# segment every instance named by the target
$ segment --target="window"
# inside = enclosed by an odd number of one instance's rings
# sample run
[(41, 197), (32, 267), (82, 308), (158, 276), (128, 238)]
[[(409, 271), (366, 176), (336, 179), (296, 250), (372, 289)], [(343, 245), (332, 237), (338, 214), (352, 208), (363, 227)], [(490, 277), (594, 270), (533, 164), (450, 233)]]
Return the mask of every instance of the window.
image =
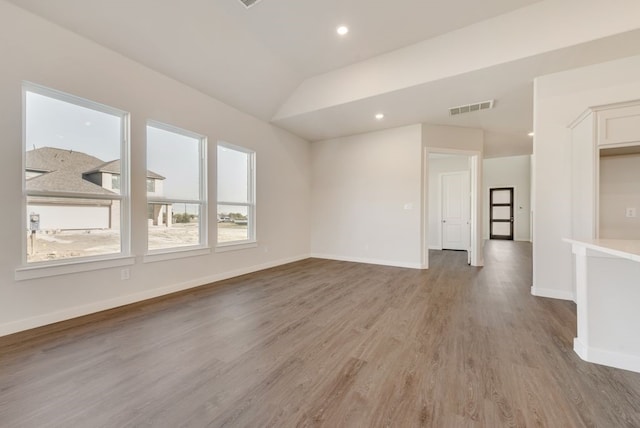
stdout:
[[(101, 259), (108, 255), (129, 254), (128, 225), (128, 116), (125, 112), (80, 98), (25, 82), (23, 86), (25, 129), (24, 141), (25, 239), (24, 262), (54, 264), (58, 261), (80, 258)], [(113, 180), (117, 175), (119, 184), (116, 189)]]
[(222, 245), (255, 242), (255, 160), (255, 153), (249, 150), (219, 142), (217, 152), (217, 217), (217, 242)]
[(206, 247), (206, 215), (207, 211), (206, 192), (206, 141), (205, 137), (167, 125), (151, 122), (147, 126), (147, 169), (146, 173), (148, 212), (148, 251), (160, 251), (197, 246)]
[(120, 175), (118, 175), (114, 174), (113, 176), (112, 174), (111, 187), (114, 190), (120, 190)]

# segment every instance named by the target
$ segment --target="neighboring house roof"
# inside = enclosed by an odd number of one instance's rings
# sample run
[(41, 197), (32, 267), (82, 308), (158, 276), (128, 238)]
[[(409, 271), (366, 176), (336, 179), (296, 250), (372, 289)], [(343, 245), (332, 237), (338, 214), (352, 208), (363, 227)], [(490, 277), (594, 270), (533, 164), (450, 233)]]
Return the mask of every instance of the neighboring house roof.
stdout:
[(47, 147), (43, 147), (26, 152), (26, 170), (33, 171), (50, 171), (26, 180), (26, 190), (35, 190), (60, 192), (106, 194), (114, 193), (83, 178), (85, 171), (91, 170), (104, 163), (102, 160), (84, 153), (70, 150)]
[(113, 194), (115, 193), (89, 181), (83, 179), (82, 173), (75, 171), (55, 171), (31, 178), (26, 181), (27, 190), (33, 190), (59, 192), (83, 193), (96, 194)]
[[(100, 165), (94, 169), (90, 171), (85, 171), (85, 174), (89, 174), (97, 172), (105, 172), (115, 174), (120, 174), (121, 168), (121, 163), (119, 159), (113, 161), (107, 162)], [(147, 170), (147, 178), (157, 179), (159, 180), (163, 180), (167, 178), (150, 170)]]
[(63, 169), (71, 169), (83, 172), (103, 163), (100, 159), (81, 152), (70, 150), (48, 147), (42, 147), (36, 149), (30, 150), (26, 152), (26, 167), (28, 170), (51, 171), (55, 171)]
[[(26, 171), (41, 172), (43, 174), (26, 179), (27, 190), (96, 194), (113, 194), (115, 193), (86, 179), (86, 176), (100, 172), (105, 172), (115, 174), (120, 174), (120, 160), (106, 162), (96, 157), (80, 152), (71, 150), (47, 147), (26, 151)], [(152, 171), (147, 171), (147, 178), (163, 180), (162, 176)]]

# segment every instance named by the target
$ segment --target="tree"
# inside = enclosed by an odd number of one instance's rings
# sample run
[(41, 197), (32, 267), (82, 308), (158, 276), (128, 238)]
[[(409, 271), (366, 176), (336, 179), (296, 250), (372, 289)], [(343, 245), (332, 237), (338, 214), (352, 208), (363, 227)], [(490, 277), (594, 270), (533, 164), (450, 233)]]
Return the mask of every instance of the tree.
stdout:
[(178, 214), (174, 214), (174, 222), (177, 223), (189, 223), (191, 219), (191, 217), (189, 214), (185, 213), (176, 213)]

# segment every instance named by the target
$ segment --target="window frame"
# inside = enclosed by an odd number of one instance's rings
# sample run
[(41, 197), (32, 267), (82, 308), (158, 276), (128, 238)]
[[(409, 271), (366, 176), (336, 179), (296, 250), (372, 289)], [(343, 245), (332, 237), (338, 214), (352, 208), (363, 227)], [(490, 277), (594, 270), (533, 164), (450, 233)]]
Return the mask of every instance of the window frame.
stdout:
[(248, 191), (248, 202), (244, 203), (225, 201), (220, 200), (216, 192), (216, 219), (218, 215), (218, 206), (222, 205), (231, 206), (243, 206), (247, 207), (247, 216), (248, 222), (247, 235), (247, 239), (234, 241), (220, 242), (216, 223), (216, 251), (225, 251), (237, 249), (251, 248), (257, 246), (256, 207), (256, 151), (240, 146), (228, 143), (224, 141), (218, 141), (216, 148), (216, 186), (219, 182), (218, 151), (220, 147), (243, 153), (248, 155), (247, 181)]
[[(199, 178), (199, 200), (171, 198), (150, 196), (148, 188), (147, 167), (147, 153), (149, 144), (148, 135), (146, 135), (145, 142), (145, 156), (146, 204), (148, 208), (150, 203), (171, 204), (179, 203), (199, 205), (199, 244), (191, 245), (178, 246), (156, 249), (149, 249), (149, 238), (148, 234), (149, 228), (147, 227), (145, 262), (166, 260), (168, 258), (163, 255), (175, 255), (175, 257), (186, 257), (190, 254), (196, 255), (205, 254), (209, 250), (208, 241), (208, 195), (207, 186), (208, 180), (207, 155), (208, 139), (204, 135), (168, 124), (154, 120), (147, 120), (145, 128), (145, 134), (148, 127), (152, 127), (160, 130), (177, 134), (185, 137), (197, 139), (198, 143), (199, 159), (198, 159), (200, 171)], [(154, 182), (154, 193), (156, 187)], [(208, 250), (203, 253), (201, 250)]]
[[(87, 271), (114, 266), (125, 266), (134, 263), (131, 254), (131, 205), (130, 182), (130, 113), (95, 101), (27, 81), (23, 81), (21, 89), (22, 93), (22, 167), (21, 174), (22, 178), (21, 231), (28, 231), (27, 216), (28, 197), (32, 196), (41, 197), (55, 197), (73, 199), (84, 199), (120, 201), (120, 252), (101, 255), (73, 257), (54, 260), (31, 262), (27, 261), (27, 254), (28, 248), (27, 239), (21, 239), (21, 266), (16, 269), (15, 276), (17, 280), (43, 277), (67, 273)], [(27, 190), (25, 173), (26, 169), (27, 137), (27, 93), (32, 93), (118, 117), (120, 121), (120, 191), (111, 195), (89, 194), (70, 192), (59, 192)]]

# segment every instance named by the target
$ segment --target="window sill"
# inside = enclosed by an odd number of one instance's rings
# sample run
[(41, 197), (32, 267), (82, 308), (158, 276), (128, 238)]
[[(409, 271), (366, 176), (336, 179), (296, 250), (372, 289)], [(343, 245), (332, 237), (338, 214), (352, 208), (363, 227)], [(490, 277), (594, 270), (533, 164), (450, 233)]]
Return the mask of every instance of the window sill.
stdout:
[(216, 253), (233, 251), (259, 247), (257, 241), (240, 241), (242, 242), (219, 244), (215, 249)]
[(30, 265), (19, 267), (15, 269), (15, 281), (34, 279), (76, 273), (85, 272), (116, 267), (132, 265), (135, 263), (135, 257), (131, 256), (118, 256), (113, 257), (87, 260), (70, 260), (53, 264)]
[(169, 260), (192, 257), (211, 254), (211, 249), (208, 247), (187, 247), (183, 248), (176, 248), (153, 251), (147, 254), (143, 257), (143, 263), (150, 263)]

